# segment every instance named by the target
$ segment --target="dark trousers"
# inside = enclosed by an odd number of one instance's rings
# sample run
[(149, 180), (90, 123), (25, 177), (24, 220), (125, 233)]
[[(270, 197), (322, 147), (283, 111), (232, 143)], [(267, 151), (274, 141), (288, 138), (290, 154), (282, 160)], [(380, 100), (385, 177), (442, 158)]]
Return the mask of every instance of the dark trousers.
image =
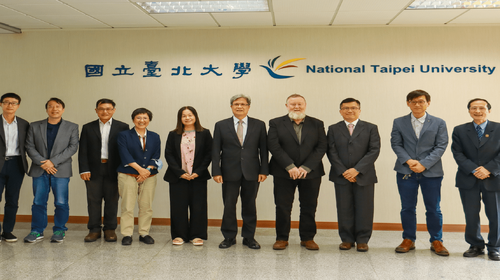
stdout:
[(485, 206), (485, 213), (489, 221), (489, 227), (488, 242), (486, 246), (490, 252), (499, 252), (500, 246), (500, 237), (499, 233), (500, 229), (500, 192), (491, 191), (487, 191), (482, 183), (478, 182), (472, 189), (459, 189), (465, 215), (466, 222), (465, 237), (466, 242), (472, 245), (484, 249), (485, 243), (481, 235), (480, 215), (481, 203), (481, 198)]
[(301, 241), (313, 240), (317, 231), (316, 227), (315, 216), (319, 192), (321, 181), (321, 177), (312, 179), (300, 179), (296, 180), (274, 177), (274, 194), (276, 209), (276, 240), (284, 240), (288, 242), (291, 223), (291, 214), (295, 191), (298, 187), (300, 205), (299, 228), (299, 232)]
[(356, 183), (349, 183), (347, 184), (335, 184), (335, 188), (338, 222), (339, 234), (342, 242), (355, 243), (368, 243), (371, 236), (373, 227), (374, 197), (374, 184), (367, 186), (361, 186)]
[(4, 208), (3, 231), (4, 232), (8, 233), (13, 231), (16, 220), (16, 216), (18, 209), (18, 203), (20, 191), (22, 184), (24, 176), (24, 169), (22, 164), (22, 160), (20, 156), (17, 156), (5, 162), (3, 167), (0, 173), (0, 202), (1, 200), (2, 194), (5, 188), (5, 204)]
[(252, 239), (254, 238), (257, 220), (256, 213), (256, 199), (260, 183), (257, 181), (246, 181), (243, 177), (238, 181), (224, 181), (222, 185), (222, 191), (224, 207), (221, 229), (224, 238), (235, 238), (237, 234), (238, 229), (236, 213), (236, 205), (241, 191), (241, 215), (243, 220), (243, 224), (241, 236), (245, 238)]
[[(101, 225), (103, 224), (102, 230), (115, 230), (117, 226), (117, 219), (118, 203), (119, 197), (117, 176), (114, 172), (111, 177), (108, 173), (107, 163), (101, 163), (100, 168), (101, 174), (96, 174), (92, 173), (91, 176), (90, 181), (85, 181), (87, 190), (88, 213), (89, 215), (88, 228), (90, 232), (101, 232)], [(104, 218), (102, 221), (102, 209), (103, 199), (104, 201)]]
[(190, 181), (181, 179), (176, 183), (169, 183), (170, 203), (171, 229), (172, 240), (180, 236), (186, 242), (195, 238), (207, 239), (207, 228), (208, 224), (207, 209), (207, 180), (192, 180)]

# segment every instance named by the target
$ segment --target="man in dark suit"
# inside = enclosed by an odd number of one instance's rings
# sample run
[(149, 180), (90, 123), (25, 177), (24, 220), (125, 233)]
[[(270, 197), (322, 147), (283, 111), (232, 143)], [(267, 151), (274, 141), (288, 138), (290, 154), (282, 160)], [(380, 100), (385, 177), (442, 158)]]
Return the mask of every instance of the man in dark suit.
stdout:
[(274, 192), (276, 208), (276, 229), (277, 237), (272, 249), (283, 250), (288, 246), (291, 218), (291, 213), (296, 187), (299, 191), (300, 211), (300, 222), (299, 229), (301, 245), (310, 250), (318, 250), (319, 246), (313, 240), (316, 233), (315, 215), (321, 181), (321, 177), (325, 174), (322, 159), (327, 150), (327, 141), (323, 122), (305, 114), (306, 106), (305, 98), (297, 94), (293, 94), (287, 98), (285, 105), (289, 112), (287, 115), (270, 120), (268, 136), (268, 148), (272, 155), (269, 167), (271, 173), (274, 177)]
[(3, 226), (3, 230), (0, 240), (3, 239), (8, 242), (17, 242), (17, 237), (12, 234), (14, 228), (18, 206), (19, 195), (25, 173), (28, 171), (28, 167), (25, 148), (26, 135), (29, 128), (29, 123), (25, 120), (16, 116), (15, 114), (21, 103), (21, 97), (14, 93), (5, 93), (0, 99), (2, 110), (3, 129), (0, 129), (0, 202), (4, 188), (5, 190), (5, 200)]
[(406, 253), (415, 248), (417, 222), (416, 217), (416, 209), (419, 185), (422, 194), (426, 210), (427, 229), (430, 235), (431, 251), (441, 256), (448, 256), (449, 252), (442, 244), (442, 215), (440, 207), (441, 195), (441, 183), (444, 175), (441, 158), (448, 144), (448, 135), (445, 121), (441, 119), (426, 113), (426, 109), (430, 104), (430, 95), (422, 90), (415, 90), (407, 94), (406, 100), (411, 113), (394, 120), (391, 135), (391, 146), (397, 157), (394, 169), (397, 173), (397, 182), (402, 208), (400, 212), (403, 230), (403, 242), (394, 250), (399, 253)]
[[(125, 130), (129, 130), (129, 125), (114, 119), (112, 117), (116, 110), (114, 101), (109, 99), (101, 99), (96, 102), (96, 112), (99, 119), (83, 125), (80, 141), (79, 156), (78, 155), (80, 177), (85, 181), (87, 192), (87, 198), (89, 218), (88, 225), (89, 233), (84, 239), (85, 242), (92, 242), (101, 237), (101, 224), (103, 224), (102, 230), (106, 241), (111, 242), (117, 242), (117, 237), (115, 231), (117, 224), (117, 215), (119, 195), (118, 193), (117, 168), (120, 163), (120, 160), (117, 143), (117, 137), (118, 133)], [(103, 199), (105, 203), (104, 208), (104, 220), (102, 221), (102, 204)]]
[(72, 156), (78, 151), (78, 125), (62, 119), (65, 108), (64, 102), (58, 98), (51, 98), (45, 105), (48, 118), (31, 124), (27, 135), (26, 150), (32, 162), (28, 175), (33, 178), (33, 188), (34, 198), (32, 208), (32, 215), (31, 232), (24, 239), (25, 242), (32, 243), (44, 238), (43, 233), (47, 225), (47, 204), (49, 193), (51, 189), (54, 195), (54, 200), (55, 208), (53, 234), (51, 238), (51, 242), (63, 242), (67, 228), (65, 225), (69, 217), (68, 190), (69, 181), (72, 174)]
[(235, 239), (238, 231), (236, 215), (236, 206), (239, 194), (241, 193), (241, 202), (243, 225), (242, 230), (243, 244), (252, 249), (260, 249), (260, 244), (254, 239), (257, 219), (255, 202), (260, 182), (264, 181), (268, 174), (268, 155), (265, 123), (257, 119), (247, 117), (251, 102), (249, 96), (240, 94), (231, 97), (230, 101), (233, 117), (220, 121), (215, 124), (212, 153), (212, 176), (215, 181), (222, 184), (224, 211), (221, 228), (222, 233), (225, 239), (220, 243), (219, 248), (228, 248), (237, 243)]
[[(452, 136), (452, 152), (458, 167), (456, 178), (456, 185), (459, 189), (466, 220), (465, 241), (470, 244), (470, 248), (464, 252), (463, 257), (476, 257), (483, 254), (485, 245), (487, 246), (489, 259), (500, 262), (500, 237), (499, 233), (500, 217), (500, 124), (488, 120), (491, 106), (486, 99), (477, 98), (470, 101), (467, 106), (470, 114), (473, 119), (473, 123), (466, 123), (455, 127)], [(486, 244), (481, 235), (480, 216), (481, 198), (484, 204), (486, 216), (489, 220), (489, 226), (488, 243)]]
[(330, 126), (328, 130), (328, 150), (327, 155), (331, 163), (330, 180), (335, 183), (335, 187), (339, 233), (342, 243), (338, 246), (342, 250), (349, 250), (356, 242), (358, 251), (363, 252), (368, 251), (368, 242), (371, 236), (373, 227), (374, 193), (374, 185), (377, 181), (376, 173), (374, 164), (380, 152), (380, 138), (377, 126), (359, 119), (360, 111), (360, 102), (353, 98), (347, 98), (340, 103), (340, 113), (344, 120)]

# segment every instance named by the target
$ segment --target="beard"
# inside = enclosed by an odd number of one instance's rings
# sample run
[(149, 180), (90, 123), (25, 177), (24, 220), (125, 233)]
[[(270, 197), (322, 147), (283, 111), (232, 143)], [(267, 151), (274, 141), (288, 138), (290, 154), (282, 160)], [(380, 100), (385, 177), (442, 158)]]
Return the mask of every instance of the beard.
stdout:
[(289, 114), (288, 115), (291, 119), (296, 120), (304, 119), (306, 115), (305, 112), (299, 112), (289, 111)]

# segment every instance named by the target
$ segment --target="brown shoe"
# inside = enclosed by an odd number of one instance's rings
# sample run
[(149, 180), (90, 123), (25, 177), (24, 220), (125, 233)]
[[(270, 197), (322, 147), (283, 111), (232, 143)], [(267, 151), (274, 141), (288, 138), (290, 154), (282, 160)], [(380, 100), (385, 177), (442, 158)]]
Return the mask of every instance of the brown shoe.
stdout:
[(442, 242), (438, 240), (434, 240), (431, 244), (431, 248), (429, 248), (437, 254), (437, 255), (444, 256), (449, 256), (449, 253), (447, 249), (443, 246)]
[(117, 240), (117, 236), (115, 232), (115, 230), (105, 230), (104, 233), (105, 241), (108, 242), (116, 242)]
[(357, 243), (357, 251), (362, 252), (367, 252), (369, 249), (368, 245), (366, 244), (368, 243)]
[(315, 240), (310, 240), (306, 241), (302, 241), (300, 242), (301, 246), (303, 246), (307, 248), (305, 249), (312, 250), (319, 250), (319, 246), (313, 241)]
[(97, 239), (101, 238), (101, 232), (90, 232), (84, 239), (85, 242), (95, 242)]
[(347, 242), (343, 242), (339, 245), (339, 249), (342, 250), (349, 250), (356, 244)]
[(410, 250), (416, 249), (415, 248), (415, 242), (414, 242), (409, 239), (404, 239), (402, 243), (395, 249), (396, 252), (401, 253), (406, 253)]
[(288, 245), (288, 241), (280, 240), (278, 240), (274, 243), (273, 248), (275, 250), (282, 250), (286, 249), (286, 248)]

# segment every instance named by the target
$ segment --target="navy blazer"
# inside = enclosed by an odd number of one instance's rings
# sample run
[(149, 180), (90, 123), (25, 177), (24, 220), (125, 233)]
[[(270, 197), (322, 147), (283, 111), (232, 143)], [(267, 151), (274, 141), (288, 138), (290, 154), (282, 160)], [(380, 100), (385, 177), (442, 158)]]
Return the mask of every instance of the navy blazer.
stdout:
[(345, 121), (341, 121), (329, 127), (327, 136), (328, 140), (328, 150), (327, 155), (331, 164), (331, 168), (329, 176), (330, 181), (339, 184), (349, 184), (349, 181), (342, 176), (345, 171), (351, 168), (355, 168), (359, 173), (356, 179), (358, 185), (363, 186), (371, 185), (377, 182), (377, 178), (374, 164), (380, 153), (380, 138), (377, 126), (371, 123), (359, 120), (351, 136), (347, 127)]
[(311, 179), (320, 177), (325, 175), (322, 159), (327, 150), (327, 140), (323, 121), (309, 116), (305, 117), (301, 135), (301, 140), (300, 145), (291, 120), (288, 115), (273, 119), (269, 121), (268, 143), (268, 148), (272, 155), (270, 163), (270, 174), (276, 177), (285, 178), (291, 178), (288, 172), (285, 168), (293, 163), (297, 168), (303, 165), (311, 169), (311, 173), (307, 174), (306, 179)]
[[(195, 138), (195, 153), (192, 172), (198, 174), (198, 177), (193, 180), (207, 180), (211, 178), (208, 168), (211, 161), (212, 137), (208, 129), (204, 129), (203, 131), (196, 131)], [(168, 165), (168, 168), (164, 176), (164, 180), (170, 183), (177, 183), (182, 175), (186, 173), (186, 171), (182, 169), (181, 145), (182, 135), (177, 134), (175, 131), (171, 131), (168, 136), (165, 151), (165, 158)]]
[(417, 138), (411, 122), (411, 114), (394, 119), (391, 135), (391, 146), (397, 157), (394, 170), (402, 174), (412, 174), (411, 170), (406, 162), (410, 159), (418, 160), (426, 169), (421, 174), (426, 177), (440, 177), (444, 175), (441, 158), (445, 151), (448, 144), (448, 134), (445, 121), (429, 114), (427, 114), (425, 121), (420, 133), (420, 137)]
[(212, 152), (212, 176), (222, 175), (224, 181), (233, 181), (240, 180), (242, 176), (249, 181), (257, 181), (259, 174), (268, 175), (268, 162), (267, 137), (265, 123), (260, 120), (248, 117), (248, 123), (247, 132), (243, 141), (243, 145), (240, 143), (236, 133), (233, 117), (220, 121), (215, 124)]
[[(139, 174), (135, 169), (127, 165), (134, 162), (141, 166), (142, 168), (146, 168), (149, 166), (158, 166), (155, 161), (156, 160), (160, 159), (160, 155), (161, 143), (159, 135), (157, 133), (147, 130), (146, 139), (146, 146), (144, 152), (140, 140), (134, 127), (132, 129), (120, 132), (117, 139), (119, 152), (121, 160), (121, 164), (117, 167), (117, 172), (132, 174)], [(151, 174), (157, 174), (159, 170), (155, 169), (151, 169)]]
[[(453, 141), (451, 148), (453, 155), (458, 166), (456, 177), (456, 187), (465, 189), (469, 189), (475, 186), (480, 181), (482, 181), (486, 190), (491, 191), (500, 191), (500, 124), (489, 120), (483, 136), (480, 142), (474, 126), (472, 122), (460, 125), (455, 127), (452, 136)], [(477, 179), (471, 172), (479, 166), (482, 166), (491, 172), (490, 177), (483, 180)]]

